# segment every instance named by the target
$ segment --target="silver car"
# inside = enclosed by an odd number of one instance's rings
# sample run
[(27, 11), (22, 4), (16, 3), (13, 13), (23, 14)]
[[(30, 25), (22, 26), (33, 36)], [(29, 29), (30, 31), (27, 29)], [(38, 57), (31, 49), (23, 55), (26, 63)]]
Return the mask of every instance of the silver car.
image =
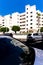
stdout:
[(32, 33), (31, 36), (33, 38), (37, 41), (41, 41), (42, 39), (42, 35), (39, 33)]

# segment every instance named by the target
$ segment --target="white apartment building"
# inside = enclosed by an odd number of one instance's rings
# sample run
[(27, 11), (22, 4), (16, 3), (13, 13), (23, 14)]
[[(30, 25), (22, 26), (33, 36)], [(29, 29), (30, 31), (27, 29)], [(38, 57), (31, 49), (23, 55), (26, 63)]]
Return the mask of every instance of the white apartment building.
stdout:
[(18, 25), (19, 27), (19, 13), (17, 11), (15, 14), (14, 12), (11, 16), (10, 14), (4, 16), (0, 16), (0, 26), (4, 27), (8, 27), (11, 31), (11, 27), (15, 25)]
[(0, 26), (10, 27), (9, 28), (11, 31), (11, 27), (15, 25), (20, 26), (21, 30), (20, 28), (20, 33), (29, 32), (33, 31), (31, 32), (37, 32), (38, 30), (38, 22), (37, 13), (40, 13), (40, 19), (39, 26), (40, 24), (39, 28), (42, 27), (43, 27), (43, 12), (41, 12), (38, 10), (36, 10), (36, 6), (35, 5), (31, 6), (30, 5), (26, 5), (25, 8), (25, 12), (24, 13), (20, 13), (16, 12), (11, 14), (12, 15), (9, 14), (4, 16), (0, 16)]
[(40, 23), (40, 27), (43, 27), (43, 13), (41, 13)]
[(25, 8), (25, 12), (20, 14), (20, 26), (21, 30), (20, 31), (21, 33), (28, 32), (32, 31), (35, 32), (37, 31), (36, 24), (36, 6), (35, 5), (31, 6), (30, 5), (26, 5)]
[[(32, 32), (37, 32), (38, 31), (38, 18), (37, 18), (37, 13), (40, 13), (40, 21), (39, 21), (39, 28), (43, 27), (43, 13), (38, 10), (36, 10), (36, 6), (34, 5), (33, 6), (27, 5), (25, 6), (25, 12), (20, 14), (22, 16), (20, 18), (22, 18), (22, 20), (20, 20), (21, 22), (20, 24), (21, 26), (20, 27), (22, 27), (21, 32), (31, 32), (32, 31)], [(26, 24), (23, 26), (23, 24)], [(25, 22), (23, 23), (23, 21)], [(23, 15), (25, 15), (23, 16)], [(24, 20), (23, 19), (24, 19)]]
[(20, 33), (22, 33), (26, 32), (26, 14), (25, 13), (21, 13), (19, 18), (21, 19), (19, 19), (20, 25)]
[(6, 22), (8, 28), (9, 26), (10, 28), (15, 25), (20, 25), (18, 24), (19, 22), (19, 13), (15, 12), (17, 13), (13, 13), (12, 15), (8, 15), (4, 16), (5, 21), (3, 22)]
[(14, 25), (18, 25), (19, 26), (20, 25), (19, 22), (20, 24), (19, 19), (19, 13), (17, 11), (16, 13), (12, 13), (12, 22), (11, 20), (12, 24), (12, 27)]
[[(39, 19), (39, 30), (42, 26), (43, 28), (43, 12), (42, 12), (38, 10), (37, 9), (36, 14), (39, 13), (40, 14)], [(36, 17), (37, 20), (36, 21), (37, 23), (36, 24), (38, 30), (38, 16), (37, 18), (38, 14)]]
[(35, 5), (31, 6), (30, 5), (26, 5), (25, 7), (26, 17), (26, 31), (28, 32), (31, 31), (35, 31), (33, 32), (37, 31), (36, 24), (36, 6)]

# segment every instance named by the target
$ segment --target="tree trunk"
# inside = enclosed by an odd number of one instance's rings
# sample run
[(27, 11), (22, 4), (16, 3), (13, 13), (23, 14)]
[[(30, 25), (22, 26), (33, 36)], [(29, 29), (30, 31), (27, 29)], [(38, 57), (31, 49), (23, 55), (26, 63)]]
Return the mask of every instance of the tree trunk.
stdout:
[(16, 30), (15, 33), (16, 35)]

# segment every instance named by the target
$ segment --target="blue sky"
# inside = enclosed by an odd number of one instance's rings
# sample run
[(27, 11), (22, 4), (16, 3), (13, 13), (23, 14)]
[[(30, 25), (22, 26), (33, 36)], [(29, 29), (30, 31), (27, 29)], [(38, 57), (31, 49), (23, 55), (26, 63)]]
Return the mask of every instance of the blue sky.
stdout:
[(4, 16), (5, 15), (10, 14), (14, 12), (18, 12), (21, 13), (25, 11), (25, 5), (29, 4), (29, 5), (33, 6), (31, 5), (36, 5), (36, 8), (43, 12), (43, 0), (0, 0), (0, 15)]

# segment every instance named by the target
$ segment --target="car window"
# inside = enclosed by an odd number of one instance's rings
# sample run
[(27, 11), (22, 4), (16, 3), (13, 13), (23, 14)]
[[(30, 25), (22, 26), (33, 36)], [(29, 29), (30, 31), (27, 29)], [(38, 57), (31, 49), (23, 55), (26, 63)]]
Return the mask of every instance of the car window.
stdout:
[(37, 33), (32, 34), (35, 36), (36, 36), (39, 34)]
[(31, 36), (31, 34), (28, 34), (28, 36)]

